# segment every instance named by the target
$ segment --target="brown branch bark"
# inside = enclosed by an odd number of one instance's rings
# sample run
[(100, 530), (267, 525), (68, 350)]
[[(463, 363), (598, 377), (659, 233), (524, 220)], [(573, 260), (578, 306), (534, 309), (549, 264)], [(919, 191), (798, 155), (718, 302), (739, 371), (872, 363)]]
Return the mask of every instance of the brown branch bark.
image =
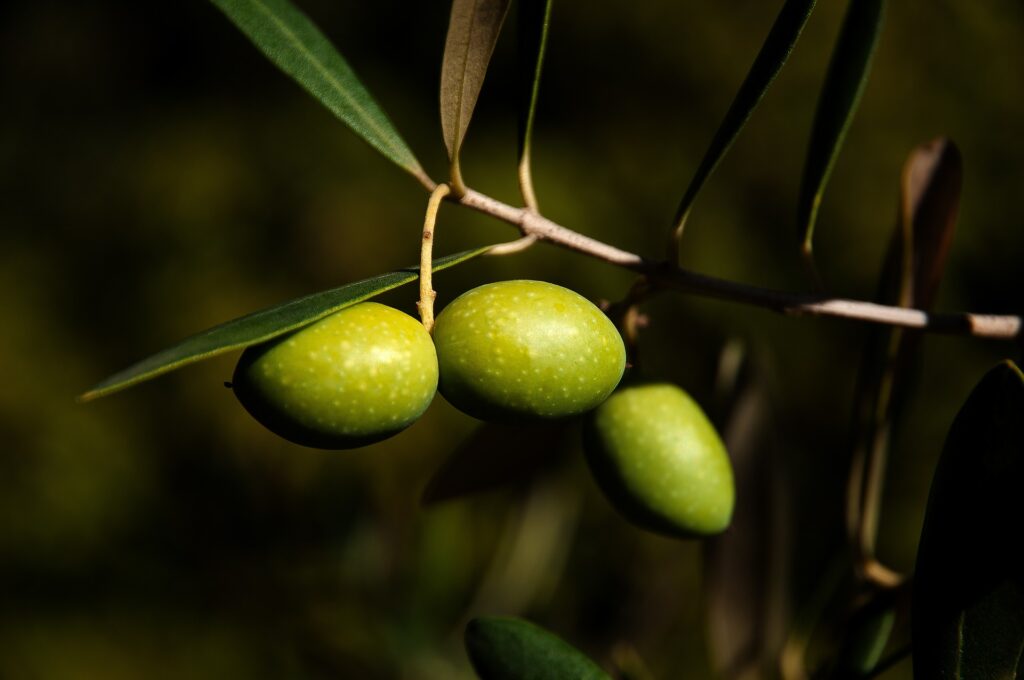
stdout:
[(998, 339), (1020, 339), (1022, 335), (1022, 321), (1020, 316), (964, 313), (929, 313), (919, 310), (814, 294), (788, 292), (759, 287), (700, 274), (664, 261), (650, 260), (571, 230), (525, 208), (516, 208), (468, 188), (464, 195), (456, 199), (460, 204), (516, 226), (523, 235), (554, 244), (648, 276), (651, 280), (688, 293), (760, 307), (788, 315), (833, 317), (948, 334), (959, 334)]

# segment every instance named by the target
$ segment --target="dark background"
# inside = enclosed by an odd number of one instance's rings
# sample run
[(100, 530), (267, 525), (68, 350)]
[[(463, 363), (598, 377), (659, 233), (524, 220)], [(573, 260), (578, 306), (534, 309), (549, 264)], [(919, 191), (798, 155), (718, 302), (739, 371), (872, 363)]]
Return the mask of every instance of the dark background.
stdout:
[[(422, 508), (418, 500), (431, 473), (476, 425), (438, 398), (425, 417), (402, 435), (363, 451), (325, 452), (294, 447), (258, 427), (222, 386), (236, 357), (214, 359), (96, 403), (79, 406), (73, 398), (112, 371), (198, 330), (261, 307), (415, 262), (425, 194), (269, 64), (213, 6), (206, 3), (40, 2), (13, 0), (0, 13), (0, 678), (470, 678), (460, 643), (461, 627), (472, 613), (517, 613), (548, 626), (607, 664), (636, 650), (658, 678), (709, 677), (698, 544), (653, 537), (620, 521), (597, 491), (573, 443), (530, 485)], [(900, 167), (912, 147), (944, 133), (963, 150), (965, 174), (959, 227), (937, 309), (1024, 313), (1022, 255), (1024, 5), (1013, 0), (892, 2), (871, 79), (825, 197), (816, 238), (819, 265), (831, 292), (860, 299), (872, 296), (896, 213)], [(535, 176), (541, 207), (555, 221), (637, 252), (660, 255), (675, 204), (771, 24), (779, 2), (556, 3), (536, 129)], [(721, 423), (727, 414), (713, 392), (719, 356), (727, 342), (745, 349), (767, 386), (774, 460), (786, 472), (793, 602), (802, 602), (838, 544), (854, 384), (866, 329), (851, 322), (789, 318), (727, 303), (671, 294), (652, 302), (643, 348), (649, 370), (684, 385)], [(685, 239), (684, 264), (703, 272), (770, 287), (804, 289), (796, 245), (795, 201), (808, 131), (844, 3), (821, 1), (785, 70), (696, 204)], [(299, 3), (342, 51), (436, 180), (446, 173), (436, 97), (448, 3), (303, 1)], [(930, 476), (950, 421), (972, 386), (992, 363), (1020, 352), (1010, 344), (959, 337), (929, 337), (896, 434), (880, 539), (882, 559), (901, 570), (912, 569)], [(506, 30), (466, 141), (463, 172), (470, 186), (515, 203), (515, 42)], [(500, 278), (541, 278), (571, 286), (592, 299), (620, 299), (632, 276), (596, 261), (543, 245), (517, 257), (474, 261), (436, 277), (441, 306), (466, 288)], [(441, 211), (436, 248), (444, 253), (515, 237), (507, 226), (450, 205)], [(387, 294), (387, 302), (414, 313), (414, 287)], [(906, 662), (884, 677), (910, 677)]]

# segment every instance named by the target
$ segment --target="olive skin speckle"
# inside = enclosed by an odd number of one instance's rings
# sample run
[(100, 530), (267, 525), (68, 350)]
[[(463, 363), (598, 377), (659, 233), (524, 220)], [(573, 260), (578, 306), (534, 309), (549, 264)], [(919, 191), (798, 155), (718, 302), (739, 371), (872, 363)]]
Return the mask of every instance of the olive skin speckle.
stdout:
[(625, 348), (617, 329), (604, 313), (581, 295), (560, 286), (540, 281), (516, 280), (485, 284), (461, 295), (440, 312), (433, 331), (440, 369), (439, 391), (453, 406), (479, 419), (512, 422), (535, 419), (552, 419), (585, 413), (604, 401), (617, 385), (625, 367)]
[(584, 451), (594, 478), (616, 509), (634, 524), (658, 533), (685, 538), (714, 535), (726, 529), (731, 519), (735, 500), (733, 471), (725, 447), (713, 426), (693, 399), (677, 386), (665, 383), (640, 383), (622, 388), (589, 415), (584, 430)]
[(245, 350), (236, 367), (232, 382), (235, 394), (247, 411), (269, 430), (294, 443), (315, 448), (348, 449), (377, 442), (400, 432), (420, 417), (435, 396), (438, 379), (437, 357), (430, 336), (416, 319), (393, 308), (373, 302), (365, 302), (347, 308), (285, 336)]

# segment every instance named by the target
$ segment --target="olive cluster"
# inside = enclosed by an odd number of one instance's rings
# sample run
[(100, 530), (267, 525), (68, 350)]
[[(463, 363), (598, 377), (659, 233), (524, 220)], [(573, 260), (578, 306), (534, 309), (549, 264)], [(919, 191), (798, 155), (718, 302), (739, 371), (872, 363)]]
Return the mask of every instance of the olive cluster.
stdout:
[(290, 334), (247, 349), (237, 364), (232, 384), (239, 401), (261, 424), (286, 439), (306, 446), (335, 449), (355, 448), (388, 438), (409, 426), (423, 414), (438, 390), (456, 408), (483, 420), (514, 422), (587, 414), (585, 446), (593, 475), (614, 505), (636, 524), (667, 534), (694, 535), (717, 533), (727, 526), (733, 507), (732, 471), (721, 440), (698, 406), (679, 388), (663, 384), (637, 384), (616, 390), (625, 369), (626, 352), (616, 327), (601, 310), (573, 291), (546, 282), (518, 280), (486, 284), (462, 294), (438, 315), (432, 337), (416, 319), (391, 307), (372, 302), (356, 304)]

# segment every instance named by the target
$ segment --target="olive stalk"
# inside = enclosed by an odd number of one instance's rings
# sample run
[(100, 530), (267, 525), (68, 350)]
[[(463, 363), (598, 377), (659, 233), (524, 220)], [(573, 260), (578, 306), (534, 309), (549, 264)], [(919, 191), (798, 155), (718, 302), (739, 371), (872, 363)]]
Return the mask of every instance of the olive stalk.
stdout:
[(432, 285), (432, 257), (434, 235), (436, 219), (441, 202), (451, 191), (450, 187), (446, 184), (440, 184), (435, 187), (431, 193), (426, 210), (422, 235), (420, 255), (419, 284), (420, 299), (417, 305), (422, 324), (428, 333), (432, 332), (434, 321), (434, 311), (433, 307), (436, 295)]
[(647, 325), (647, 317), (639, 311), (639, 305), (660, 290), (656, 286), (652, 286), (647, 277), (642, 276), (634, 282), (625, 298), (613, 304), (607, 304), (603, 309), (620, 329), (627, 352), (627, 365), (635, 369), (639, 364), (639, 330)]

